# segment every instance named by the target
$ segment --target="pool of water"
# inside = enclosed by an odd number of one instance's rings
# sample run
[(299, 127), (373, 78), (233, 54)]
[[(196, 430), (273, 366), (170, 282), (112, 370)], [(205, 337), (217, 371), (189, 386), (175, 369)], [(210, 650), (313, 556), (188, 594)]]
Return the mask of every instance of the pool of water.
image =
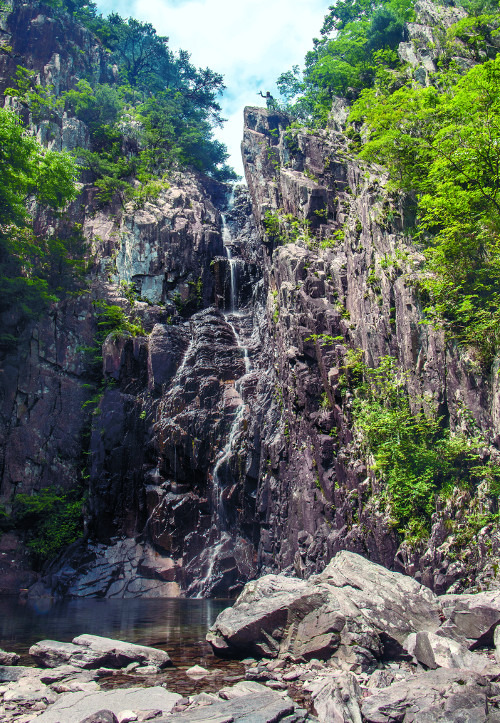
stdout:
[[(202, 690), (211, 691), (244, 678), (244, 668), (239, 662), (220, 660), (212, 654), (210, 645), (205, 641), (206, 632), (220, 612), (234, 602), (230, 600), (155, 599), (130, 599), (120, 600), (78, 599), (56, 602), (46, 599), (21, 603), (14, 597), (0, 597), (0, 648), (20, 654), (24, 665), (33, 664), (28, 652), (30, 645), (40, 640), (51, 639), (66, 642), (83, 633), (99, 635), (162, 649), (168, 652), (175, 666), (153, 677), (115, 675), (103, 681), (103, 687), (158, 684), (165, 681), (169, 689), (185, 695)], [(185, 670), (196, 663), (210, 670), (210, 676), (195, 680), (186, 675)]]

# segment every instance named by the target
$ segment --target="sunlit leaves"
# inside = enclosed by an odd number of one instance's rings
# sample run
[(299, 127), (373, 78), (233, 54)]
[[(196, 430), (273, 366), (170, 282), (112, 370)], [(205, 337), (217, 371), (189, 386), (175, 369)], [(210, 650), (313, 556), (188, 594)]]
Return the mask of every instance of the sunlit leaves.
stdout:
[(68, 154), (46, 150), (24, 129), (16, 115), (7, 109), (0, 109), (0, 308), (7, 308), (12, 303), (17, 303), (22, 313), (29, 316), (40, 312), (41, 304), (56, 299), (47, 278), (48, 264), (52, 252), (46, 241), (35, 237), (27, 205), (35, 199), (41, 206), (59, 209), (76, 197), (76, 178), (77, 170), (75, 162)]
[(426, 311), (429, 321), (444, 323), (446, 328), (462, 342), (475, 348), (480, 360), (489, 364), (500, 340), (500, 244), (500, 94), (500, 57), (473, 68), (464, 76), (458, 77), (453, 71), (441, 74), (437, 87), (424, 88), (409, 84), (391, 94), (367, 89), (354, 106), (351, 115), (351, 121), (364, 120), (371, 133), (360, 155), (365, 159), (385, 164), (391, 171), (392, 181), (415, 196), (418, 204), (418, 236), (426, 245), (427, 267), (420, 286), (430, 295)]
[(300, 118), (324, 124), (330, 111), (333, 96), (354, 94), (364, 88), (371, 87), (375, 78), (383, 67), (394, 68), (400, 64), (395, 51), (404, 34), (404, 22), (413, 17), (412, 0), (383, 0), (377, 3), (370, 0), (344, 0), (331, 7), (321, 31), (323, 38), (314, 40), (314, 48), (306, 55), (304, 74), (301, 78), (297, 66), (280, 76), (278, 83), (279, 91), (286, 103), (285, 110)]
[(353, 407), (355, 429), (361, 434), (362, 444), (373, 459), (373, 472), (381, 483), (397, 530), (409, 540), (425, 537), (428, 533), (437, 495), (457, 485), (466, 488), (478, 480), (494, 476), (498, 468), (488, 462), (482, 463), (477, 450), (485, 443), (481, 437), (462, 434), (452, 434), (444, 428), (433, 409), (425, 408), (422, 401), (414, 400), (412, 408), (406, 386), (405, 376), (399, 371), (396, 359), (384, 356), (375, 370), (358, 361), (358, 371), (362, 381), (357, 385)]

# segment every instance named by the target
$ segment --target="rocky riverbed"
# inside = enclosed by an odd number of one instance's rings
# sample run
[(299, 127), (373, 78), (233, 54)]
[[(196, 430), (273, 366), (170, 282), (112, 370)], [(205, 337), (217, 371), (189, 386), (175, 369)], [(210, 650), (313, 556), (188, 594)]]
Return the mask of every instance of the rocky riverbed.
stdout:
[(1, 721), (48, 723), (109, 723), (135, 720), (270, 723), (281, 721), (319, 721), (323, 723), (500, 723), (500, 590), (439, 596), (411, 578), (376, 565), (352, 552), (339, 552), (323, 572), (306, 580), (271, 574), (247, 584), (233, 607), (222, 611), (207, 635), (216, 655), (242, 660), (246, 679), (214, 690), (211, 670), (194, 665), (185, 673), (201, 683), (196, 694), (182, 697), (169, 675), (173, 665), (167, 652), (94, 635), (78, 635), (71, 644), (44, 640), (30, 647), (30, 655), (37, 667), (21, 666), (15, 653), (2, 653), (0, 671)]
[[(263, 683), (250, 680), (224, 686), (216, 692), (204, 692), (187, 697), (171, 691), (172, 683), (167, 672), (173, 664), (165, 651), (92, 635), (77, 636), (71, 643), (48, 640), (41, 641), (30, 648), (30, 654), (37, 667), (19, 665), (19, 655), (0, 651), (0, 694), (2, 698), (0, 720), (27, 723), (35, 719), (41, 723), (109, 723), (152, 720), (187, 721), (216, 721), (220, 723), (241, 720), (270, 721), (287, 720), (291, 721), (316, 720), (287, 695), (287, 686), (274, 680)], [(210, 680), (215, 673), (200, 666), (193, 666), (185, 672), (194, 680), (204, 681), (207, 691), (213, 690)]]

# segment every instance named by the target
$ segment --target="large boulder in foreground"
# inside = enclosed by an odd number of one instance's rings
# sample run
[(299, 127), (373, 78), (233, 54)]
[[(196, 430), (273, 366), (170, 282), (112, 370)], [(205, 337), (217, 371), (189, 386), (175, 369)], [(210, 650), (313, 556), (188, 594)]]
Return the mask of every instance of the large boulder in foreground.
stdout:
[(497, 723), (500, 719), (496, 717), (496, 712), (489, 713), (488, 697), (491, 693), (491, 685), (486, 678), (470, 671), (462, 671), (439, 669), (417, 675), (405, 681), (382, 689), (364, 699), (361, 705), (362, 719), (368, 723), (392, 723), (398, 721), (409, 723), (493, 723)]
[(73, 639), (73, 643), (66, 643), (50, 640), (44, 640), (37, 643), (30, 648), (29, 652), (38, 665), (51, 668), (66, 664), (72, 665), (86, 669), (102, 667), (121, 668), (133, 662), (152, 665), (162, 668), (172, 664), (168, 653), (151, 647), (138, 645), (95, 635), (81, 635)]
[(37, 718), (38, 723), (79, 723), (87, 717), (104, 710), (110, 711), (116, 715), (123, 711), (131, 710), (136, 712), (143, 711), (160, 710), (163, 715), (167, 715), (181, 698), (179, 694), (173, 693), (160, 686), (146, 688), (128, 688), (97, 692), (89, 694), (84, 692), (67, 693), (60, 696), (57, 701)]
[(470, 648), (492, 644), (496, 627), (500, 621), (500, 590), (480, 592), (476, 594), (456, 594), (442, 595), (439, 599), (446, 619), (438, 634), (457, 640)]
[(374, 665), (377, 659), (402, 651), (402, 644), (410, 633), (421, 631), (435, 632), (440, 624), (438, 597), (411, 578), (392, 572), (353, 553), (342, 550), (320, 575), (313, 576), (306, 581), (281, 575), (269, 575), (247, 584), (233, 607), (225, 610), (220, 614), (206, 637), (217, 655), (281, 657), (297, 661), (314, 658), (327, 659), (333, 658), (354, 668), (366, 669)]

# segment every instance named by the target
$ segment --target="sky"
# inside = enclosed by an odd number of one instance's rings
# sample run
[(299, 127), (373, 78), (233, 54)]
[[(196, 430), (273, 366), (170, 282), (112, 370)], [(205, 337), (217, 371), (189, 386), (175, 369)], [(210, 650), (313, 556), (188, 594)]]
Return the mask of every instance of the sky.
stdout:
[(220, 100), (226, 122), (223, 128), (216, 131), (216, 137), (227, 145), (230, 156), (229, 163), (243, 176), (240, 148), (243, 132), (243, 109), (245, 105), (264, 105), (264, 101), (258, 94), (260, 90), (277, 95), (276, 78), (296, 64), (302, 67), (305, 53), (312, 48), (312, 39), (319, 36), (324, 16), (333, 0), (97, 0), (99, 10), (105, 15), (114, 11), (125, 17), (133, 17), (153, 24), (159, 34), (168, 36), (171, 50), (184, 49), (191, 53), (191, 61), (198, 67), (208, 67), (222, 74), (227, 88)]

